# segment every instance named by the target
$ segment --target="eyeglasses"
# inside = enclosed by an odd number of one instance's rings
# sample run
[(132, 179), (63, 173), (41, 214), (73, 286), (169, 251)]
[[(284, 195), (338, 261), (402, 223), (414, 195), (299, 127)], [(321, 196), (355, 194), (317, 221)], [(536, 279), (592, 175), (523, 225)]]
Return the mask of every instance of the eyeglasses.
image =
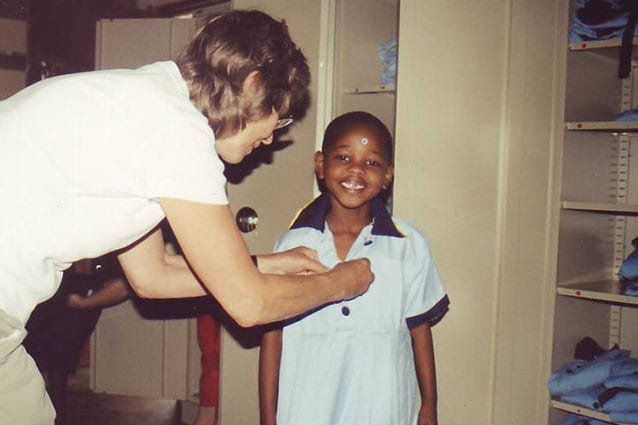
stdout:
[(294, 122), (294, 118), (290, 117), (285, 117), (287, 118), (282, 118), (277, 121), (275, 126), (274, 129), (275, 130), (281, 129), (286, 127), (293, 123)]

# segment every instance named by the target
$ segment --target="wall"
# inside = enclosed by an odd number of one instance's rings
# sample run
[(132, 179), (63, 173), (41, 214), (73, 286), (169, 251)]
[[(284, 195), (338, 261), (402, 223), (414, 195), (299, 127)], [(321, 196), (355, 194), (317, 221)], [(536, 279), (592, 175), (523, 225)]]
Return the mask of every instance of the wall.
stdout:
[(546, 352), (549, 346), (546, 330), (551, 313), (550, 290), (553, 277), (554, 218), (549, 212), (556, 198), (553, 169), (555, 120), (558, 73), (555, 63), (558, 9), (562, 3), (551, 0), (479, 0), (472, 2), (442, 2), (427, 0), (401, 0), (397, 124), (397, 148), (395, 192), (395, 213), (417, 223), (429, 233), (433, 251), (449, 290), (452, 305), (449, 314), (434, 332), (438, 368), (440, 424), (545, 424), (547, 408), (546, 382), (548, 371)]

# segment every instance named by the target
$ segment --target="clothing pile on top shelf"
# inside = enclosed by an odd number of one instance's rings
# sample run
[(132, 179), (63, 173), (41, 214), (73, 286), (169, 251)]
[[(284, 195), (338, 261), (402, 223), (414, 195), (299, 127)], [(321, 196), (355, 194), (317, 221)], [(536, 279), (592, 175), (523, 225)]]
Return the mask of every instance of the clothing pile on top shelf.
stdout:
[(623, 295), (634, 296), (638, 296), (638, 238), (633, 238), (632, 243), (634, 249), (627, 257), (624, 261), (618, 273), (619, 278), (622, 286), (621, 290)]
[(631, 109), (626, 111), (625, 111), (617, 115), (615, 119), (617, 121), (638, 121), (638, 109)]
[(548, 383), (549, 391), (552, 397), (563, 402), (602, 412), (609, 414), (611, 421), (629, 424), (638, 424), (638, 360), (630, 357), (631, 351), (614, 348), (607, 351), (601, 349), (599, 345), (590, 338), (584, 338), (577, 346), (574, 360), (570, 362), (552, 374)]
[[(572, 19), (569, 42), (579, 42), (597, 40), (620, 39), (629, 21), (630, 15), (631, 2), (624, 0), (575, 0), (576, 11)], [(638, 34), (635, 30), (633, 34)]]
[(573, 43), (598, 40), (621, 39), (621, 45), (618, 78), (624, 79), (630, 77), (632, 65), (633, 38), (637, 35), (638, 5), (638, 0), (575, 0), (576, 7), (570, 30), (569, 41)]
[(396, 84), (397, 66), (398, 47), (397, 40), (393, 39), (383, 43), (380, 47), (379, 52), (380, 57), (384, 63), (384, 66), (381, 72), (381, 80), (383, 85), (392, 85)]

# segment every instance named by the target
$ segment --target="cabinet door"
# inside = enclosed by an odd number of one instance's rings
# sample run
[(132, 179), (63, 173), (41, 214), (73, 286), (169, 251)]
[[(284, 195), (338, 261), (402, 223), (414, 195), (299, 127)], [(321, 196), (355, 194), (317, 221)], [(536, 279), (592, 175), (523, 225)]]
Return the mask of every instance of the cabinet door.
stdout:
[[(189, 341), (189, 325), (187, 320), (162, 320), (144, 319), (133, 302), (127, 302), (104, 310), (99, 321), (93, 338), (92, 387), (95, 391), (119, 394), (158, 397), (176, 399), (187, 399), (189, 395), (187, 365)], [(122, 19), (99, 21), (97, 25), (96, 69), (123, 68), (133, 68), (159, 60), (171, 59), (187, 41), (196, 25), (194, 20), (162, 19)]]

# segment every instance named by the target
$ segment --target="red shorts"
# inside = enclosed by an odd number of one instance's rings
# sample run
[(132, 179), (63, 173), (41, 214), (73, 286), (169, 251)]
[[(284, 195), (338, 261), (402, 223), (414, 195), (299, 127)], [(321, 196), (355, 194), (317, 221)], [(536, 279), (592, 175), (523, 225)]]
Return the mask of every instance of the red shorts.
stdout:
[(220, 325), (211, 314), (204, 314), (197, 317), (197, 331), (198, 341), (201, 352), (201, 371), (199, 388), (200, 396), (200, 405), (209, 407), (212, 406), (219, 407), (219, 391), (220, 369), (220, 342), (221, 330)]

